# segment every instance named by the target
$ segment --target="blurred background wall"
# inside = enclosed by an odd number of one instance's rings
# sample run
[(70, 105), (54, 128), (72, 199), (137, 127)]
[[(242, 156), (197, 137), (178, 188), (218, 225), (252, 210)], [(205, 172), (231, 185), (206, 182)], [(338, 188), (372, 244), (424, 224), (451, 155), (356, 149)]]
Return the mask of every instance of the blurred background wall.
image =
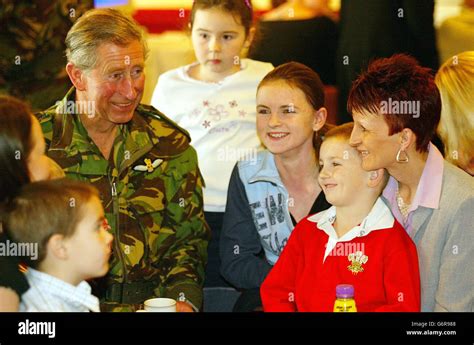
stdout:
[[(95, 7), (115, 7), (133, 16), (142, 26), (145, 31), (150, 52), (145, 71), (147, 78), (143, 101), (148, 104), (159, 75), (166, 71), (194, 61), (194, 55), (190, 41), (185, 31), (189, 11), (193, 0), (39, 0), (3, 0), (0, 12), (0, 93), (9, 93), (29, 101), (35, 110), (47, 108), (71, 86), (65, 73), (64, 39), (67, 32), (77, 18), (87, 9)], [(446, 18), (457, 16), (461, 11), (463, 0), (435, 0), (434, 26), (439, 29)], [(272, 0), (253, 0), (256, 17), (260, 16), (272, 8)], [(340, 8), (340, 0), (329, 0), (329, 6), (337, 15)], [(440, 63), (446, 58), (441, 54)], [(75, 16), (70, 16), (73, 9)]]

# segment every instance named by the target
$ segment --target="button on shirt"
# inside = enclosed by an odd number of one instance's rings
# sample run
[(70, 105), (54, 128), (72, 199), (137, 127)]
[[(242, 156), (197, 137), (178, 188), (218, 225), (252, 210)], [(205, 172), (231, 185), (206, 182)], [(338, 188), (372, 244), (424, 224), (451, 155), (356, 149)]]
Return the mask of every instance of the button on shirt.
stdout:
[(100, 312), (99, 299), (91, 294), (91, 287), (85, 280), (76, 286), (74, 286), (48, 274), (36, 270), (29, 267), (26, 273), (26, 277), (30, 285), (30, 289), (21, 296), (20, 312), (27, 312)]

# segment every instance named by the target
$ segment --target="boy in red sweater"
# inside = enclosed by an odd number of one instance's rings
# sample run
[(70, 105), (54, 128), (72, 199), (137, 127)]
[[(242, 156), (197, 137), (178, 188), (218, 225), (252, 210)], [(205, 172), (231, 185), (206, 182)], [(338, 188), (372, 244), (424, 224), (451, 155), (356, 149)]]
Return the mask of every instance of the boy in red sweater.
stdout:
[(420, 311), (420, 283), (417, 254), (415, 245), (403, 228), (392, 215), (389, 209), (379, 197), (386, 182), (385, 170), (381, 169), (377, 171), (367, 172), (361, 168), (361, 159), (357, 151), (349, 145), (353, 123), (348, 123), (330, 130), (326, 135), (320, 150), (320, 169), (319, 182), (328, 200), (333, 206), (327, 210), (302, 220), (294, 229), (282, 253), (260, 288), (264, 311), (282, 311), (327, 312), (333, 311), (336, 288), (338, 284), (350, 284), (354, 286), (357, 311)]

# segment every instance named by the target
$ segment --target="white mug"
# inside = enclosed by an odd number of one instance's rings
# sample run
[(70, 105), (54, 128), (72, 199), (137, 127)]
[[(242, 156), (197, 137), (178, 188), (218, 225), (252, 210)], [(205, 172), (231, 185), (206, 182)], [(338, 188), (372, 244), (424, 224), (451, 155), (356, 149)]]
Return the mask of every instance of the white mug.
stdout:
[(144, 302), (144, 310), (148, 312), (176, 312), (176, 301), (172, 299), (168, 298), (152, 298), (154, 299), (149, 299)]

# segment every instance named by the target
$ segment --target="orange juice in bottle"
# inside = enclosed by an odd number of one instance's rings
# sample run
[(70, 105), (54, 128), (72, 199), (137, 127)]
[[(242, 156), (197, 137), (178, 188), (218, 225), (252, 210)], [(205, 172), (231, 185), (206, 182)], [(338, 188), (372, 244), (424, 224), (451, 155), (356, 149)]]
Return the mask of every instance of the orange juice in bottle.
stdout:
[(341, 284), (336, 286), (336, 300), (334, 304), (334, 312), (357, 312), (356, 306), (354, 298), (354, 287), (351, 285), (345, 284)]

